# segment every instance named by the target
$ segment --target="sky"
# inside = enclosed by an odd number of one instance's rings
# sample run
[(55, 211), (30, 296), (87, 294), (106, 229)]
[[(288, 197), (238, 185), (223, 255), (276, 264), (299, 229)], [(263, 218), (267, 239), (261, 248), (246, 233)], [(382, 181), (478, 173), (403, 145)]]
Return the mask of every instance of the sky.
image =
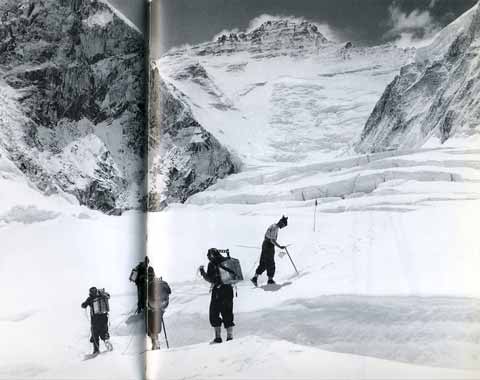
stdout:
[(147, 10), (147, 0), (108, 0), (113, 6), (124, 14), (128, 18), (137, 26), (142, 30), (145, 30)]
[[(438, 31), (474, 5), (478, 0), (151, 0), (150, 21), (150, 45), (152, 58), (156, 58), (172, 47), (187, 44), (195, 44), (211, 40), (222, 31), (235, 29), (243, 30), (263, 19), (265, 15), (301, 17), (318, 24), (327, 38), (341, 42), (350, 40), (358, 45), (374, 45), (392, 41), (401, 47), (414, 46), (419, 47), (428, 43)], [(109, 0), (141, 28), (145, 30), (145, 0)]]

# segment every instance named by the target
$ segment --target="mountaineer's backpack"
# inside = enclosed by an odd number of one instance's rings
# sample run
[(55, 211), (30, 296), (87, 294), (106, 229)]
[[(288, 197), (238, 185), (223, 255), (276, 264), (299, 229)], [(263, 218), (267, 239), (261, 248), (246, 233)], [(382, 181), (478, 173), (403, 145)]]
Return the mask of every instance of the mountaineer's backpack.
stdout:
[(138, 277), (138, 270), (136, 266), (135, 268), (133, 268), (130, 274), (129, 279), (130, 282), (136, 282), (136, 281)]
[(99, 289), (97, 292), (97, 296), (92, 300), (91, 311), (93, 315), (107, 314), (109, 311), (109, 299), (110, 295), (103, 289)]
[(240, 261), (237, 259), (230, 256), (229, 249), (223, 250), (216, 249), (220, 253), (226, 253), (227, 257), (219, 263), (217, 265), (219, 269), (220, 279), (223, 284), (235, 284), (240, 281), (244, 280), (241, 268)]
[(149, 309), (165, 311), (168, 306), (169, 302), (169, 295), (171, 294), (171, 290), (167, 282), (162, 280), (162, 278), (156, 278), (149, 282), (148, 287), (148, 305)]

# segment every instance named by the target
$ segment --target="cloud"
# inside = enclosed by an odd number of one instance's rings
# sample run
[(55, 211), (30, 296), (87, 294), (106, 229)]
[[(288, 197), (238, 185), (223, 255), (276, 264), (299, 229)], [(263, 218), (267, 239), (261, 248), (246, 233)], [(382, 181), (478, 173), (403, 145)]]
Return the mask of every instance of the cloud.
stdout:
[[(393, 5), (389, 7), (390, 18), (389, 20), (390, 30), (384, 35), (384, 39), (388, 40), (401, 47), (420, 47), (428, 45), (434, 38), (436, 34), (440, 31), (441, 27), (430, 14), (429, 10), (420, 11), (417, 8), (408, 14), (400, 9), (398, 6)], [(435, 0), (431, 0), (429, 7), (433, 7), (435, 4)]]

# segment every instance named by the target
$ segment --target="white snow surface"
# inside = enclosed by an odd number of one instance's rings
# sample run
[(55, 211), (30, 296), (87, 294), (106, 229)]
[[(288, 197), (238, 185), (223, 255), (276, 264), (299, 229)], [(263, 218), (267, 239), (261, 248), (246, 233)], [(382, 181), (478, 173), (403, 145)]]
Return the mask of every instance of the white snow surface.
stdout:
[[(181, 349), (173, 349), (160, 353), (154, 351), (147, 354), (148, 363), (153, 363), (147, 372), (147, 379), (201, 378), (216, 379), (222, 378), (235, 379), (353, 379), (359, 378), (368, 379), (429, 379), (433, 378), (442, 379), (478, 379), (478, 372), (461, 371), (441, 368), (431, 368), (408, 365), (358, 356), (333, 353), (294, 344), (284, 340), (274, 340), (264, 339), (253, 336), (249, 336), (236, 341), (206, 349), (204, 345), (196, 345)], [(188, 365), (177, 365), (184, 360), (188, 354)]]
[[(480, 263), (479, 250), (480, 242), (474, 217), (480, 210), (480, 190), (478, 186), (480, 159), (477, 140), (454, 139), (442, 147), (432, 140), (426, 148), (418, 151), (346, 158), (293, 169), (267, 166), (219, 181), (216, 186), (192, 198), (190, 203), (171, 205), (163, 212), (148, 214), (148, 251), (154, 267), (159, 268), (164, 279), (172, 282), (173, 293), (166, 319), (174, 352), (148, 354), (149, 361), (162, 358), (152, 377), (164, 370), (174, 378), (207, 377), (247, 378), (254, 372), (261, 378), (283, 374), (277, 358), (297, 351), (288, 344), (301, 345), (300, 351), (318, 358), (319, 365), (304, 366), (302, 360), (290, 362), (285, 371), (295, 378), (346, 378), (355, 373), (356, 363), (363, 363), (367, 372), (356, 372), (357, 376), (368, 378), (382, 377), (423, 378), (423, 374), (412, 367), (397, 371), (396, 366), (351, 356), (339, 366), (326, 366), (328, 354), (321, 350), (365, 356), (442, 369), (425, 369), (425, 376), (430, 378), (479, 376), (480, 364), (479, 284), (477, 270)], [(229, 350), (229, 359), (220, 348), (218, 359), (216, 348), (184, 347), (193, 358), (186, 367), (177, 351), (185, 352), (182, 347), (207, 341), (213, 335), (208, 323), (209, 286), (196, 272), (196, 268), (206, 264), (206, 253), (209, 247), (230, 248), (232, 256), (240, 259), (245, 279), (238, 284), (238, 297), (233, 300), (237, 326), (234, 330), (241, 341)], [(265, 288), (254, 289), (249, 280), (258, 264), (261, 243), (267, 226), (279, 219), (282, 214), (289, 215), (289, 226), (279, 232), (279, 244), (290, 244), (289, 251), (299, 271), (298, 276), (287, 257), (276, 256), (276, 280), (281, 286), (276, 292)], [(299, 185), (317, 195), (305, 200), (287, 196)], [(445, 368), (475, 371), (448, 375)], [(315, 196), (319, 202), (313, 231)], [(338, 193), (327, 197), (319, 188)], [(266, 282), (265, 273), (259, 280), (262, 287)], [(264, 352), (272, 346), (276, 348), (268, 355)], [(214, 360), (206, 359), (214, 351)]]
[[(98, 379), (109, 378), (140, 379), (143, 372), (143, 357), (137, 354), (144, 346), (143, 331), (137, 325), (129, 326), (124, 322), (136, 305), (136, 289), (128, 281), (129, 271), (142, 258), (144, 215), (132, 212), (120, 217), (109, 217), (82, 207), (69, 205), (55, 197), (45, 197), (39, 193), (34, 197), (26, 198), (34, 192), (22, 194), (20, 186), (6, 189), (15, 191), (9, 194), (10, 203), (19, 202), (5, 211), (3, 204), (0, 208), (0, 238), (2, 242), (2, 254), (0, 260), (0, 285), (3, 290), (2, 299), (6, 306), (0, 312), (0, 329), (4, 344), (0, 348), (0, 379), (20, 379), (33, 378), (48, 379), (59, 378)], [(103, 287), (112, 294), (111, 303), (110, 330), (115, 351), (100, 357), (98, 361), (83, 361), (84, 355), (91, 352), (89, 315), (79, 306), (87, 297), (89, 286)]]

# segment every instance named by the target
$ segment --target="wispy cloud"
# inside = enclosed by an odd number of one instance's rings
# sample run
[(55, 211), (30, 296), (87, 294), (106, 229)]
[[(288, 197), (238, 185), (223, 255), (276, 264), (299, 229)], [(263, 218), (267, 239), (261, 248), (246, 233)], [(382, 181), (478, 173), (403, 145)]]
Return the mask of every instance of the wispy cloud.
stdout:
[[(395, 43), (396, 44), (401, 47), (419, 47), (427, 45), (430, 43), (441, 28), (440, 26), (431, 15), (429, 10), (423, 10), (423, 11), (416, 9), (409, 13), (405, 12), (395, 5), (389, 7), (390, 20), (389, 21), (390, 29), (384, 36), (384, 38)], [(435, 0), (431, 0), (429, 7), (432, 8), (435, 4)]]

